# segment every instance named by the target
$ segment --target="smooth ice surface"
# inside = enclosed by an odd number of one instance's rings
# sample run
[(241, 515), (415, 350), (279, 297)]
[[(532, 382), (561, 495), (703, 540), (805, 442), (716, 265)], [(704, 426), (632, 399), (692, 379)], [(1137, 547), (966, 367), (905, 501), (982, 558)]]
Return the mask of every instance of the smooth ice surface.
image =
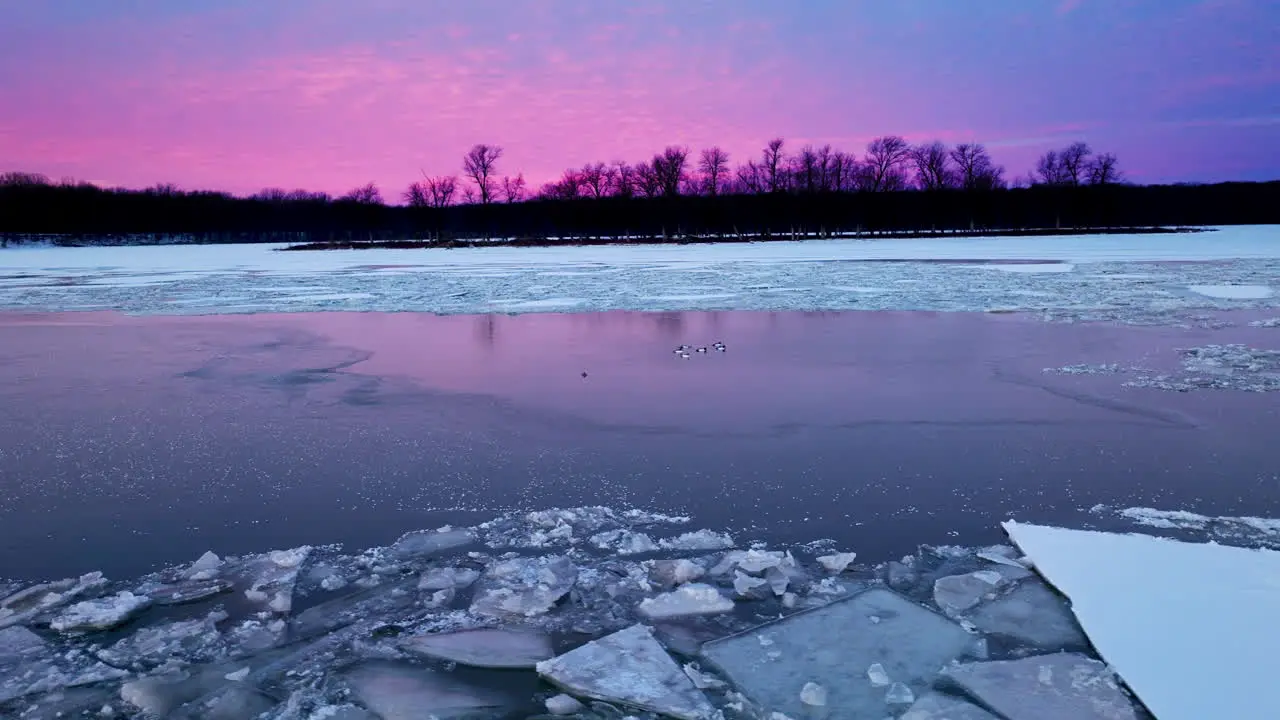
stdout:
[[(972, 663), (949, 667), (943, 671), (943, 678), (1009, 720), (1136, 720), (1135, 708), (1121, 689), (1114, 675), (1105, 664), (1078, 654), (1058, 653), (1015, 660)], [(1215, 717), (1270, 717), (1261, 715), (1203, 715), (1201, 719)], [(1167, 716), (1156, 713), (1161, 720), (1167, 720)]]
[(1003, 525), (1012, 540), (1033, 560), (1039, 572), (1070, 599), (1074, 613), (1097, 650), (1159, 720), (1280, 717), (1280, 695), (1267, 690), (1274, 683), (1275, 648), (1280, 646), (1280, 552), (1184, 542), (1136, 534), (1115, 534), (1040, 526), (1009, 521)]
[(423, 635), (409, 638), (401, 642), (401, 647), (410, 652), (470, 666), (484, 668), (534, 668), (537, 663), (551, 658), (554, 654), (550, 637), (544, 633), (516, 629), (488, 628), (446, 633)]
[[(848, 598), (774, 622), (735, 636), (704, 644), (702, 654), (756, 703), (797, 718), (805, 716), (799, 693), (808, 681), (820, 684), (828, 691), (828, 705), (849, 717), (884, 717), (886, 688), (874, 686), (870, 678), (850, 668), (866, 668), (878, 662), (893, 682), (901, 682), (917, 693), (927, 690), (943, 665), (963, 654), (974, 638), (954, 623), (884, 588), (873, 588)], [(771, 644), (762, 648), (761, 637)]]
[(7, 661), (12, 661), (37, 652), (45, 648), (46, 644), (42, 638), (24, 627), (15, 626), (0, 630), (0, 666)]
[(432, 716), (444, 720), (472, 717), (487, 711), (495, 711), (512, 704), (512, 697), (495, 689), (475, 686), (461, 680), (456, 676), (431, 671), (423, 668), (384, 662), (369, 662), (355, 667), (343, 673), (341, 677), (351, 688), (355, 697), (385, 720), (420, 720)]
[(642, 616), (652, 620), (658, 620), (682, 617), (717, 614), (731, 611), (734, 606), (733, 601), (723, 596), (716, 587), (700, 583), (691, 583), (682, 586), (673, 591), (647, 598), (639, 603), (637, 610)]
[(937, 692), (932, 692), (920, 697), (898, 720), (1001, 720), (996, 716), (978, 706), (958, 697)]
[(935, 603), (948, 615), (955, 617), (974, 607), (988, 595), (996, 590), (1001, 578), (986, 571), (981, 571), (958, 575), (942, 577), (935, 581), (933, 595)]
[(1049, 650), (1084, 647), (1087, 641), (1070, 609), (1061, 597), (1039, 582), (1029, 580), (1007, 594), (978, 606), (967, 618), (983, 633), (1005, 637), (1031, 646)]
[(1189, 289), (1196, 293), (1210, 297), (1229, 299), (1263, 299), (1271, 297), (1275, 292), (1269, 287), (1257, 285), (1193, 285)]
[(576, 694), (608, 702), (617, 702), (684, 720), (706, 720), (716, 711), (702, 693), (655, 639), (646, 626), (634, 625), (538, 665), (538, 673), (556, 685)]

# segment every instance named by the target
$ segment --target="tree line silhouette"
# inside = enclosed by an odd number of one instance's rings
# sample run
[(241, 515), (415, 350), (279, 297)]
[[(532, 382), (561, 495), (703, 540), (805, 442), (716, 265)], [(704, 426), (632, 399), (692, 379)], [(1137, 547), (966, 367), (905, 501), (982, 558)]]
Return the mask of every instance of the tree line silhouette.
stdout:
[(37, 173), (0, 173), (0, 243), (46, 238), (58, 242), (286, 242), (352, 244), (380, 241), (463, 243), (502, 239), (519, 244), (583, 242), (721, 241), (876, 234), (1051, 233), (1180, 226), (1280, 222), (1280, 182), (1143, 186), (1125, 183), (1115, 154), (1095, 152), (1083, 141), (1043, 154), (1028, 174), (1010, 180), (982, 144), (909, 143), (897, 135), (872, 139), (861, 156), (824, 145), (789, 150), (781, 137), (768, 142), (759, 155), (733, 167), (726, 151), (714, 146), (693, 154), (688, 147), (671, 145), (644, 162), (588, 163), (531, 192), (522, 176), (499, 173), (503, 147), (480, 143), (465, 153), (460, 174), (424, 175), (400, 194), (401, 205), (388, 204), (376, 184), (362, 185), (337, 198), (324, 193), (269, 188), (244, 198), (214, 191), (185, 191), (166, 183), (142, 190), (106, 188), (72, 180), (54, 182)]

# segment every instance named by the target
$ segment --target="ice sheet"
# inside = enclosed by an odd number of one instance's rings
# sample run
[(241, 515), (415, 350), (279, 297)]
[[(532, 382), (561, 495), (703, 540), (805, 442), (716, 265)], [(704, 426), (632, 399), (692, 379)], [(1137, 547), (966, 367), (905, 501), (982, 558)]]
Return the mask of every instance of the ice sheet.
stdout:
[(1136, 534), (1115, 534), (1031, 525), (1008, 521), (1003, 526), (1015, 543), (1032, 559), (1040, 573), (1070, 598), (1075, 615), (1098, 651), (1160, 720), (1280, 717), (1280, 695), (1266, 691), (1274, 675), (1274, 650), (1280, 641), (1280, 553), (1268, 550), (1188, 543)]
[[(113, 309), (137, 313), (192, 313), (351, 310), (457, 313), (498, 312), (585, 312), (603, 310), (861, 310), (1036, 311), (1058, 319), (1169, 322), (1168, 315), (1190, 308), (1278, 307), (1280, 296), (1259, 290), (1280, 288), (1280, 227), (1254, 225), (1196, 234), (889, 240), (856, 239), (734, 244), (276, 252), (278, 245), (220, 245), (64, 248), (23, 247), (0, 250), (0, 309), (50, 310)], [(1228, 288), (1203, 295), (1188, 288)]]

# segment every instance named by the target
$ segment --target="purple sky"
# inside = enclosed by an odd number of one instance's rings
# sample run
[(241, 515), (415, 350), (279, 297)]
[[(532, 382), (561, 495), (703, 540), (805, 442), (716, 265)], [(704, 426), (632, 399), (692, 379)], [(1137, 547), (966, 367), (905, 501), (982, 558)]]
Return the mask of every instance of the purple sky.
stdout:
[(351, 0), (0, 0), (0, 170), (23, 170), (138, 188), (160, 182), (245, 193), (272, 186), (340, 192), (373, 180), (392, 198), (420, 174), (457, 173), (465, 149), (480, 141), (505, 146), (500, 173), (523, 172), (534, 186), (586, 161), (647, 158), (667, 144), (725, 147), (736, 165), (779, 134), (793, 147), (822, 142), (861, 152), (870, 138), (894, 132), (911, 140), (984, 141), (1012, 176), (1025, 174), (1041, 151), (1079, 139), (1118, 155), (1127, 178), (1140, 182), (1280, 179), (1280, 4), (1263, 0), (803, 0), (666, 0)]

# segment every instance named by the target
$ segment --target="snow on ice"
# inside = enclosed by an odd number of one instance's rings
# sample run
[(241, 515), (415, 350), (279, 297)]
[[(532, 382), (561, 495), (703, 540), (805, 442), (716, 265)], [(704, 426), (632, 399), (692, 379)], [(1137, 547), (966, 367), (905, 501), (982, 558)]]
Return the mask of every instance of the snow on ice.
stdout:
[(1271, 681), (1274, 649), (1280, 641), (1280, 599), (1275, 579), (1280, 576), (1280, 553), (1265, 549), (1240, 548), (1207, 543), (1190, 543), (1138, 534), (1116, 534), (1029, 525), (1011, 521), (1003, 524), (1011, 539), (1033, 560), (1038, 571), (1070, 599), (1072, 610), (1097, 651), (1158, 719), (1169, 720), (1214, 717), (1280, 717), (1280, 697), (1264, 690)]
[[(947, 311), (1022, 310), (1061, 320), (1116, 320), (1146, 324), (1168, 324), (1195, 308), (1280, 307), (1280, 253), (1276, 227), (1243, 225), (1206, 233), (1160, 236), (1069, 236), (1038, 238), (956, 238), (883, 241), (860, 239), (687, 246), (675, 245), (278, 252), (270, 245), (46, 248), (10, 248), (0, 252), (0, 308), (29, 310), (102, 309), (165, 314), (324, 311), (416, 311), (446, 313), (632, 310), (918, 310)], [(697, 270), (699, 281), (675, 281), (672, 270)], [(1201, 261), (1173, 265), (1168, 260)]]

